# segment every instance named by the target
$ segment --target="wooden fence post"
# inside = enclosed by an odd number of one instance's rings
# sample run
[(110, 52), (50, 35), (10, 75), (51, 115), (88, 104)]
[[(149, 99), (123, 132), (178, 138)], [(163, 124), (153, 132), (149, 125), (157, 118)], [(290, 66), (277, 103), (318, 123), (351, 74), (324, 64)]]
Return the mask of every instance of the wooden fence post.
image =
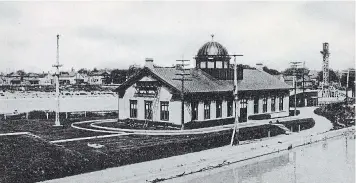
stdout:
[(300, 128), (301, 128), (299, 124), (298, 128), (298, 132), (300, 132)]
[(69, 113), (65, 112), (66, 116), (66, 120), (68, 118), (68, 114)]
[(268, 132), (268, 137), (270, 137), (270, 129)]
[(46, 115), (47, 121), (49, 117), (49, 114), (47, 112)]

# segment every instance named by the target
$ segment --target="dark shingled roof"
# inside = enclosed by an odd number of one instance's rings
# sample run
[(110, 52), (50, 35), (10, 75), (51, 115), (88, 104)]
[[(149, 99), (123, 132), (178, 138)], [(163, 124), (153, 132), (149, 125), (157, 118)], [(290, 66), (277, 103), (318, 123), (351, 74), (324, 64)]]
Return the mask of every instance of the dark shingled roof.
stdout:
[[(188, 69), (184, 72), (191, 75), (184, 77), (192, 81), (185, 81), (184, 84), (185, 92), (194, 93), (219, 92), (226, 92), (233, 91), (234, 85), (233, 80), (218, 80), (201, 70), (193, 68), (194, 69)], [(257, 90), (286, 89), (290, 89), (291, 87), (285, 83), (281, 81), (269, 74), (265, 72), (254, 69), (244, 69), (243, 80), (238, 81), (238, 91)], [(181, 91), (181, 81), (172, 79), (176, 78), (182, 77), (176, 74), (183, 72), (174, 68), (167, 68), (159, 67), (149, 68), (145, 67), (138, 75), (142, 72), (148, 71), (148, 74), (152, 74), (155, 78), (159, 79), (172, 87), (177, 91)], [(137, 79), (137, 77), (132, 77), (121, 85), (117, 90), (125, 89), (130, 86), (133, 81)]]

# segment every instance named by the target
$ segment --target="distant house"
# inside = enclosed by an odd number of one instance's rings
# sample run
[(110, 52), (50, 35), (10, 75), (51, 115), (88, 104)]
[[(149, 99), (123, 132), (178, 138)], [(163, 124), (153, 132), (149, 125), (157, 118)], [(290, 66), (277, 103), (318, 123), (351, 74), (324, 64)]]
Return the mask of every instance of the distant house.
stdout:
[(76, 73), (73, 68), (70, 72), (63, 72), (65, 71), (60, 72), (59, 79), (59, 83), (62, 85), (72, 85), (76, 83), (75, 78), (76, 80)]
[(9, 73), (11, 74), (7, 74), (6, 77), (6, 83), (10, 85), (20, 85), (23, 79), (23, 77), (16, 73)]
[(54, 84), (53, 79), (53, 75), (48, 72), (49, 73), (44, 73), (39, 75), (39, 85), (50, 85)]
[(106, 71), (96, 71), (98, 72), (93, 72), (89, 73), (89, 79), (88, 83), (91, 85), (103, 85), (112, 83), (110, 81), (110, 74)]
[(23, 77), (23, 81), (22, 81), (24, 85), (39, 85), (39, 74), (33, 73), (29, 73), (27, 74)]
[(81, 84), (88, 83), (89, 78), (87, 74), (83, 73), (76, 73), (75, 76), (75, 84)]

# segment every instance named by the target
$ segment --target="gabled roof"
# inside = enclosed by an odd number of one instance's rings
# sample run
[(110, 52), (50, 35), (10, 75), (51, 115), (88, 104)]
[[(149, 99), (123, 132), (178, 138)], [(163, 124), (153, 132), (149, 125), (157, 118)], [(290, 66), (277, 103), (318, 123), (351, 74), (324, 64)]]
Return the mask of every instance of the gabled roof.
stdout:
[[(193, 68), (194, 69), (188, 69), (184, 72), (191, 75), (185, 77), (192, 81), (185, 81), (184, 86), (185, 92), (192, 93), (222, 92), (226, 92), (233, 91), (234, 86), (234, 82), (231, 80), (218, 80), (201, 70)], [(290, 89), (290, 86), (267, 73), (253, 69), (244, 69), (243, 80), (238, 81), (238, 91), (251, 90), (259, 90), (282, 89)], [(162, 82), (175, 91), (180, 93), (181, 87), (181, 81), (173, 79), (182, 77), (175, 74), (181, 73), (181, 71), (174, 68), (170, 68), (158, 67), (150, 68), (146, 67), (129, 79), (116, 89), (116, 91), (125, 90), (138, 80), (145, 76), (149, 75), (158, 80)]]
[[(254, 69), (244, 69), (243, 72), (243, 80), (239, 80), (237, 84), (238, 90), (240, 91), (261, 90), (265, 90), (284, 89), (290, 89), (291, 87), (284, 82), (269, 74), (263, 71), (261, 71)], [(229, 83), (232, 88), (234, 84), (232, 80), (227, 80), (225, 81), (220, 81), (222, 82)]]

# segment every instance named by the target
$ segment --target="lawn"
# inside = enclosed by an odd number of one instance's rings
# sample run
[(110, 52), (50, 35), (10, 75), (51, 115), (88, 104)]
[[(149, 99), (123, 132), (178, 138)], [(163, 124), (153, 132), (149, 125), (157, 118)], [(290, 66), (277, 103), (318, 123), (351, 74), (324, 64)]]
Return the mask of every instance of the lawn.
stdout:
[[(54, 124), (54, 120), (44, 120), (34, 119), (32, 120), (21, 119), (17, 120), (10, 120), (0, 121), (0, 133), (21, 132), (30, 132), (35, 135), (39, 136), (47, 140), (57, 140), (71, 138), (87, 137), (91, 136), (102, 135), (106, 135), (109, 133), (101, 133), (81, 130), (75, 129), (70, 126), (72, 122), (80, 121), (79, 119), (75, 119), (65, 120), (61, 121), (62, 126), (57, 127), (53, 126)], [(83, 120), (101, 119), (97, 117), (95, 118), (87, 118)]]
[(23, 183), (28, 182), (33, 182), (62, 177), (69, 175), (82, 173), (88, 170), (90, 163), (82, 154), (50, 143), (42, 139), (26, 135), (22, 135), (20, 136), (0, 136), (0, 165), (0, 182), (19, 182)]
[[(146, 161), (180, 155), (228, 145), (230, 141), (232, 130), (229, 130), (207, 134), (167, 136), (126, 135), (107, 138), (99, 138), (95, 139), (65, 142), (54, 144), (48, 142), (47, 140), (70, 138), (86, 136), (94, 136), (102, 133), (92, 132), (77, 130), (70, 127), (71, 121), (64, 122), (62, 128), (53, 127), (53, 121), (39, 120), (14, 120), (10, 121), (1, 121), (0, 126), (1, 132), (20, 131), (29, 131), (43, 138), (36, 138), (27, 135), (17, 136), (0, 136), (0, 162), (2, 166), (0, 172), (4, 176), (0, 178), (0, 182), (24, 182), (24, 180), (30, 182), (47, 180), (62, 177), (114, 167)], [(242, 141), (263, 138), (267, 137), (269, 130), (271, 137), (285, 133), (279, 128), (270, 124), (265, 125), (249, 127), (240, 129), (239, 140)], [(97, 148), (91, 147), (92, 143), (103, 147)]]

